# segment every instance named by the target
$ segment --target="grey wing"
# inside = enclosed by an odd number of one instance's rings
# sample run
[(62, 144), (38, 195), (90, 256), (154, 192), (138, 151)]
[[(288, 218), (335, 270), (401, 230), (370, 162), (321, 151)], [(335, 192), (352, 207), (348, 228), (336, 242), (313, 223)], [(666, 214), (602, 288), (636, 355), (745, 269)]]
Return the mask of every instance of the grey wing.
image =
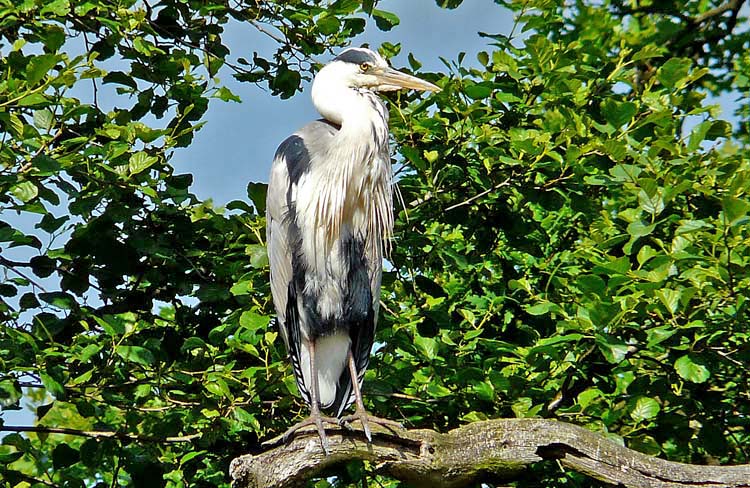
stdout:
[(308, 125), (282, 142), (276, 152), (272, 166), (267, 195), (266, 215), (267, 219), (267, 247), (271, 272), (270, 277), (272, 295), (281, 334), (286, 346), (300, 393), (306, 401), (310, 402), (309, 393), (304, 382), (300, 364), (301, 354), (300, 308), (298, 298), (304, 284), (304, 272), (301, 254), (301, 236), (296, 220), (295, 187), (302, 176), (309, 171), (311, 163), (310, 151), (315, 151), (317, 146), (329, 140), (337, 131), (336, 127), (326, 121), (316, 121)]
[(278, 325), (290, 359), (299, 390), (304, 399), (309, 403), (309, 392), (304, 384), (300, 362), (301, 333), (296, 288), (294, 283), (293, 264), (294, 251), (299, 248), (299, 238), (295, 220), (295, 203), (293, 199), (292, 182), (290, 174), (295, 168), (310, 163), (302, 160), (304, 153), (304, 144), (301, 138), (295, 135), (285, 140), (279, 147), (274, 158), (268, 187), (266, 211), (267, 225), (267, 245), (270, 267), (270, 281), (273, 300), (277, 315)]

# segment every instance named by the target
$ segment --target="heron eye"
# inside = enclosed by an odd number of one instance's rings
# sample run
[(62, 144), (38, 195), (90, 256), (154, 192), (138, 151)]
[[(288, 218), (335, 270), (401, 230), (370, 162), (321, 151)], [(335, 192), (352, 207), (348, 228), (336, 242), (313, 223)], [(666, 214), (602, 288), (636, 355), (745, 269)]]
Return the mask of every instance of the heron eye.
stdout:
[(363, 73), (368, 72), (372, 67), (372, 65), (370, 63), (364, 62), (360, 64), (360, 68)]

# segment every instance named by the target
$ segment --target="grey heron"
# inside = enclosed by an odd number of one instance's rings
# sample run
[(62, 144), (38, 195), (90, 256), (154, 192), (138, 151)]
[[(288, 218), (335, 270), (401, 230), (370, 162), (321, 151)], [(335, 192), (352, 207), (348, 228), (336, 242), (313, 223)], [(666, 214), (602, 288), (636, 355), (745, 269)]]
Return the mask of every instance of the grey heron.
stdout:
[[(316, 74), (312, 88), (312, 102), (323, 118), (308, 124), (281, 143), (273, 161), (267, 197), (267, 242), (271, 273), (271, 289), (281, 335), (285, 343), (300, 393), (310, 408), (310, 416), (285, 432), (285, 439), (301, 427), (316, 425), (324, 452), (330, 452), (323, 424), (341, 424), (359, 420), (369, 442), (371, 434), (368, 422), (390, 425), (395, 422), (368, 416), (362, 401), (361, 388), (373, 341), (378, 314), (384, 249), (393, 229), (392, 174), (389, 150), (388, 110), (376, 93), (404, 88), (438, 92), (438, 86), (391, 68), (382, 56), (366, 48), (348, 48)], [(355, 414), (342, 417), (343, 411), (356, 402)], [(330, 409), (336, 417), (322, 416), (321, 409)]]

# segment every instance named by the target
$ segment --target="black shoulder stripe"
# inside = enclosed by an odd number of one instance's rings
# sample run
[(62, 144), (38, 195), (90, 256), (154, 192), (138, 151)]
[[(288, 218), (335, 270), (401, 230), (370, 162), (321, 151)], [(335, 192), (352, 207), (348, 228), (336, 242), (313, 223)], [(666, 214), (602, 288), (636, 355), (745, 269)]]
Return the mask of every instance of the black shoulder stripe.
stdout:
[(278, 148), (276, 152), (276, 158), (283, 158), (287, 165), (287, 169), (291, 185), (295, 184), (300, 180), (301, 176), (310, 170), (310, 155), (302, 137), (296, 135), (292, 135), (283, 141)]

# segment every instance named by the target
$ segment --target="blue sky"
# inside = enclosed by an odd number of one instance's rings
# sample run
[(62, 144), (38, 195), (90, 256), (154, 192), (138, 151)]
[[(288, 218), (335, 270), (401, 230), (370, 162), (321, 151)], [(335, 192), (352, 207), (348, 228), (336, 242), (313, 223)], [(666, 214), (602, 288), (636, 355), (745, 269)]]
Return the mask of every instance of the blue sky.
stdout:
[[(210, 198), (219, 206), (232, 200), (246, 198), (246, 184), (251, 181), (267, 181), (273, 156), (279, 143), (306, 123), (319, 117), (310, 100), (309, 86), (289, 100), (282, 100), (254, 85), (229, 80), (228, 70), (224, 75), (230, 89), (243, 99), (242, 103), (213, 101), (206, 116), (207, 123), (197, 134), (192, 145), (176, 152), (171, 162), (178, 173), (192, 173), (194, 177), (193, 191), (202, 199)], [(456, 10), (447, 10), (437, 7), (434, 0), (384, 0), (379, 3), (378, 8), (396, 13), (402, 22), (388, 32), (379, 31), (373, 22), (368, 24), (367, 30), (353, 41), (355, 46), (366, 42), (375, 48), (384, 42), (402, 43), (402, 53), (391, 61), (396, 68), (408, 66), (406, 55), (411, 51), (422, 64), (425, 71), (441, 71), (445, 69), (439, 57), (455, 60), (459, 52), (467, 52), (467, 62), (473, 61), (477, 52), (487, 48), (487, 40), (478, 36), (477, 31), (509, 34), (513, 24), (513, 14), (489, 0), (467, 0)], [(227, 42), (234, 56), (251, 57), (253, 51), (270, 55), (273, 51), (274, 43), (264, 35), (245, 25), (229, 27)], [(327, 62), (327, 57), (316, 61)]]

